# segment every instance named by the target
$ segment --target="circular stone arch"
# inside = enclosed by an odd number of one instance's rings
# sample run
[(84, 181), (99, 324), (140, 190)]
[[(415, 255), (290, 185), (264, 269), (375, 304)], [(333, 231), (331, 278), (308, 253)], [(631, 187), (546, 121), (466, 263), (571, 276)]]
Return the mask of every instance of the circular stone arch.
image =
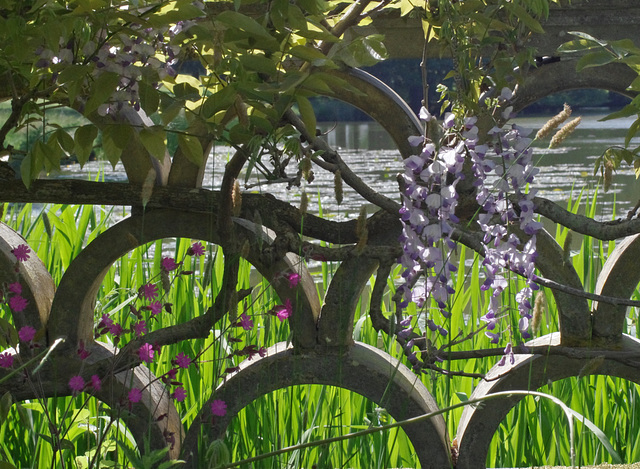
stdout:
[[(81, 339), (87, 344), (93, 342), (94, 310), (97, 294), (105, 276), (115, 261), (135, 248), (158, 239), (171, 238), (191, 238), (221, 244), (216, 229), (217, 217), (215, 213), (204, 213), (170, 210), (153, 210), (141, 215), (133, 215), (117, 223), (96, 238), (74, 259), (62, 278), (53, 302), (48, 323), (48, 334), (50, 342), (59, 337), (66, 337), (67, 346), (75, 347)], [(312, 338), (309, 331), (315, 331), (315, 319), (319, 314), (319, 298), (307, 269), (301, 269), (302, 279), (297, 288), (289, 288), (287, 282), (272, 282), (273, 287), (281, 298), (299, 302), (296, 317), (292, 319), (292, 328), (296, 335), (295, 340), (306, 346), (315, 347), (315, 333)], [(250, 250), (247, 260), (255, 266), (263, 276), (271, 280), (275, 274), (295, 267), (300, 270), (298, 257), (291, 253), (274, 263), (262, 263), (258, 248)], [(236, 229), (241, 230), (250, 238), (255, 237), (255, 233), (238, 225)]]
[[(396, 359), (374, 347), (357, 342), (342, 354), (321, 352), (298, 353), (287, 343), (281, 342), (270, 347), (263, 358), (243, 361), (237, 371), (215, 390), (190, 427), (183, 445), (182, 459), (187, 460), (187, 467), (196, 468), (201, 454), (198, 442), (202, 430), (211, 441), (222, 438), (230, 421), (245, 407), (256, 399), (279, 389), (295, 385), (312, 384), (330, 385), (347, 389), (363, 396), (383, 407), (397, 421), (437, 411), (437, 404), (418, 376)], [(444, 418), (440, 414), (428, 420), (403, 427), (423, 467), (451, 468), (451, 451)], [(210, 403), (215, 399), (223, 400), (227, 406), (226, 416), (215, 418), (212, 425)]]
[[(133, 215), (119, 222), (101, 234), (74, 259), (64, 275), (54, 298), (48, 322), (48, 336), (50, 343), (60, 337), (65, 338), (65, 354), (72, 360), (78, 361), (75, 351), (78, 343), (82, 340), (94, 359), (109, 359), (114, 353), (93, 339), (94, 308), (98, 292), (105, 276), (115, 261), (130, 251), (146, 243), (165, 238), (190, 238), (221, 244), (215, 229), (217, 219), (216, 214), (169, 210), (154, 210), (142, 215)], [(144, 389), (142, 404), (133, 407), (130, 412), (125, 412), (123, 418), (140, 445), (149, 434), (154, 447), (166, 446), (166, 432), (177, 438), (170, 456), (177, 456), (183, 434), (180, 417), (163, 387), (154, 377), (150, 377), (147, 368), (139, 366), (108, 378), (97, 397), (111, 407), (120, 406), (126, 389), (137, 387)], [(303, 278), (296, 288), (289, 288), (288, 282), (271, 282), (282, 300), (288, 298), (297, 305), (296, 315), (291, 321), (292, 329), (300, 334), (293, 337), (307, 346), (315, 345), (315, 322), (319, 309), (319, 299), (309, 272), (302, 266), (297, 255), (290, 253), (273, 263), (262, 263), (259, 256), (259, 249), (254, 247), (246, 258), (270, 281), (277, 273), (296, 268)], [(257, 233), (243, 226), (246, 222), (236, 227), (251, 239)], [(270, 234), (264, 231), (259, 234), (263, 239), (270, 239)], [(158, 413), (167, 415), (161, 422), (157, 420)]]
[(639, 75), (625, 64), (617, 63), (608, 64), (600, 67), (594, 67), (583, 69), (579, 73), (576, 69), (576, 59), (563, 59), (530, 69), (525, 76), (523, 82), (518, 87), (512, 102), (513, 108), (517, 112), (545, 97), (558, 92), (580, 89), (602, 89), (615, 92), (631, 98), (635, 97), (637, 93), (628, 90), (629, 84)]
[[(473, 392), (470, 399), (479, 398), (495, 392), (517, 390), (536, 390), (548, 383), (579, 375), (585, 364), (585, 358), (573, 358), (565, 355), (553, 354), (553, 347), (560, 347), (560, 333), (553, 333), (527, 342), (527, 346), (550, 347), (549, 355), (515, 355), (515, 363), (502, 366), (494, 366)], [(488, 450), (494, 434), (508, 413), (524, 396), (519, 394), (485, 401), (482, 406), (466, 407), (459, 423), (457, 434), (459, 445), (459, 453), (456, 469), (485, 469)], [(611, 359), (605, 359), (601, 365), (590, 374), (607, 375), (625, 379), (640, 384), (640, 369)], [(620, 351), (640, 354), (640, 340), (624, 334)], [(583, 348), (596, 356), (605, 349)]]

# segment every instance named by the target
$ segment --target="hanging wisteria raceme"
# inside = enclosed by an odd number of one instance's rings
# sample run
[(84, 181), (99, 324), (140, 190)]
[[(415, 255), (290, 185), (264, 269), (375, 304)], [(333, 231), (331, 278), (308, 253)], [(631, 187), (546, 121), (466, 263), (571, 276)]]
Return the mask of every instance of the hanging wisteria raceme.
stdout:
[[(412, 144), (424, 146), (421, 154), (406, 159), (403, 177), (403, 205), (401, 212), (404, 252), (400, 260), (405, 269), (403, 273), (404, 283), (400, 288), (404, 295), (404, 305), (412, 300), (421, 308), (428, 298), (434, 299), (445, 318), (450, 314), (447, 305), (453, 292), (451, 274), (457, 268), (448, 260), (450, 251), (455, 250), (455, 243), (451, 238), (453, 226), (459, 221), (455, 213), (458, 198), (456, 187), (464, 177), (463, 166), (465, 159), (469, 160), (476, 190), (476, 200), (480, 208), (475, 220), (484, 234), (483, 242), (485, 255), (482, 265), (486, 279), (481, 288), (492, 292), (489, 308), (482, 320), (487, 323), (486, 334), (497, 344), (501, 333), (498, 322), (506, 311), (502, 304), (502, 293), (509, 287), (508, 272), (514, 272), (525, 278), (527, 284), (515, 295), (519, 317), (519, 330), (523, 338), (528, 338), (532, 291), (538, 288), (534, 281), (536, 235), (542, 224), (534, 219), (533, 200), (536, 190), (527, 190), (538, 170), (533, 166), (531, 142), (527, 131), (514, 124), (490, 129), (485, 143), (479, 144), (477, 118), (467, 117), (457, 126), (455, 116), (447, 114), (444, 121), (445, 135), (441, 141), (445, 143), (437, 150), (434, 143), (424, 137), (413, 137)], [(430, 329), (446, 335), (446, 330), (427, 317), (426, 324)], [(499, 102), (504, 105), (511, 98), (511, 91), (504, 89)], [(424, 108), (419, 116), (424, 120), (429, 121), (431, 117)], [(507, 107), (502, 113), (505, 119), (511, 118), (511, 108)]]

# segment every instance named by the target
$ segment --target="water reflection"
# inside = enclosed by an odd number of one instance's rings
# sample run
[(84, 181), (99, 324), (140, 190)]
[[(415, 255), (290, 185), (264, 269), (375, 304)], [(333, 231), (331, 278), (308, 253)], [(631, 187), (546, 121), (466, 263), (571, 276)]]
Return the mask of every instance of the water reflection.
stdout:
[[(626, 132), (634, 119), (620, 119), (603, 122), (597, 121), (603, 115), (586, 115), (574, 134), (567, 139), (561, 148), (550, 150), (545, 148), (549, 141), (534, 145), (535, 160), (541, 171), (534, 183), (541, 196), (561, 202), (576, 198), (582, 192), (584, 197), (592, 198), (601, 183), (600, 175), (593, 176), (595, 159), (611, 145), (623, 145)], [(403, 170), (400, 156), (388, 134), (376, 123), (359, 123), (324, 123), (319, 125), (330, 145), (337, 149), (356, 174), (375, 190), (399, 202), (396, 175)], [(344, 201), (338, 206), (334, 193), (333, 175), (316, 168), (314, 182), (304, 187), (287, 189), (286, 184), (270, 184), (255, 171), (247, 182), (252, 186), (251, 191), (268, 192), (295, 205), (299, 204), (302, 188), (308, 193), (311, 213), (322, 212), (325, 217), (345, 219), (357, 216), (361, 206), (368, 203), (352, 190), (345, 186)], [(633, 168), (625, 166), (616, 173), (611, 190), (606, 194), (601, 191), (598, 195), (597, 214), (602, 218), (612, 217), (614, 202), (618, 214), (625, 214), (640, 198), (640, 186), (635, 177)], [(112, 170), (110, 166), (99, 162), (90, 162), (81, 172), (78, 165), (68, 166), (63, 169), (61, 176), (66, 177), (95, 178), (102, 174), (105, 180), (127, 180), (121, 164)], [(232, 153), (228, 147), (216, 146), (208, 162), (203, 187), (213, 189), (220, 187), (224, 167)], [(546, 118), (517, 118), (517, 123), (525, 127), (537, 130), (545, 123)]]

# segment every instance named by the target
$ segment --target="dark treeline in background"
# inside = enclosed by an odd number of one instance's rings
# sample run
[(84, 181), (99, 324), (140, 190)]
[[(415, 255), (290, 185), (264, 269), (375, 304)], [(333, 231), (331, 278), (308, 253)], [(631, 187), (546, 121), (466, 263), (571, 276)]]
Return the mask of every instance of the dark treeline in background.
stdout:
[[(588, 89), (583, 89), (559, 93), (549, 96), (531, 105), (520, 112), (519, 116), (551, 115), (561, 111), (565, 102), (572, 106), (575, 112), (607, 112), (619, 109), (629, 102), (628, 98), (618, 94), (604, 90)], [(420, 109), (423, 97), (423, 89), (419, 59), (393, 59), (380, 62), (374, 66), (365, 68), (369, 72), (393, 88), (408, 104), (417, 113)], [(371, 120), (368, 116), (356, 108), (329, 98), (313, 98), (313, 106), (317, 115), (317, 120), (326, 122), (339, 121), (366, 121)], [(451, 59), (432, 59), (428, 60), (429, 108), (433, 114), (439, 115), (440, 111), (439, 95), (436, 90), (439, 83), (444, 83), (451, 87), (451, 80), (444, 81), (444, 77), (451, 70), (453, 65)]]

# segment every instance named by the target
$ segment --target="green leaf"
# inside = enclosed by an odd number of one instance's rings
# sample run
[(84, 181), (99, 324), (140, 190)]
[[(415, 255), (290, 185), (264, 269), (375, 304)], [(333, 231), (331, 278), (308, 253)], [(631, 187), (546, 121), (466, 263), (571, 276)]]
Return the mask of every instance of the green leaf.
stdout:
[(639, 113), (640, 109), (632, 104), (626, 105), (620, 110), (610, 114), (598, 120), (601, 121), (606, 121), (619, 118), (624, 118)]
[(559, 46), (557, 50), (558, 52), (565, 53), (580, 52), (595, 49), (599, 49), (603, 47), (599, 43), (591, 41), (584, 39), (578, 39), (576, 40), (568, 41)]
[(599, 45), (603, 47), (607, 47), (608, 43), (607, 41), (600, 40), (586, 33), (578, 31), (568, 31), (569, 34)]
[(462, 392), (456, 392), (456, 396), (458, 397), (461, 402), (465, 402), (469, 400), (469, 399), (466, 393)]
[(102, 139), (104, 155), (114, 168), (120, 159), (123, 150), (129, 143), (133, 137), (133, 131), (130, 126), (123, 124), (107, 125), (102, 131)]
[(67, 153), (72, 153), (74, 149), (74, 140), (72, 136), (68, 133), (62, 129), (58, 129), (54, 132), (53, 136), (56, 140), (62, 149)]
[(355, 67), (364, 66), (371, 66), (385, 59), (388, 55), (386, 48), (382, 41), (383, 37), (380, 35), (372, 35), (364, 37), (358, 37), (345, 47), (337, 48), (335, 58), (340, 60), (349, 66)]
[(299, 58), (308, 62), (314, 65), (319, 66), (326, 64), (329, 60), (325, 54), (318, 50), (312, 47), (298, 45), (289, 49), (288, 53), (295, 57)]
[(310, 102), (306, 97), (298, 95), (296, 99), (299, 109), (300, 114), (303, 121), (308, 132), (313, 136), (315, 136), (316, 128), (316, 117), (314, 111)]
[(523, 23), (533, 32), (540, 34), (544, 34), (544, 30), (539, 22), (532, 16), (529, 13), (525, 8), (515, 2), (511, 3), (507, 2), (508, 3), (504, 3), (505, 8), (509, 10), (512, 14), (518, 18), (518, 21)]
[[(636, 134), (637, 133), (639, 128), (640, 128), (640, 117), (638, 117), (632, 124), (629, 128), (629, 129), (625, 138), (625, 147), (628, 147), (631, 140)], [(627, 162), (630, 164), (630, 161)], [(629, 150), (624, 150), (627, 151)]]
[(89, 159), (93, 150), (93, 143), (98, 134), (98, 130), (96, 126), (90, 124), (78, 128), (74, 134), (74, 152), (79, 163), (82, 168)]
[(187, 158), (192, 162), (199, 167), (203, 165), (204, 159), (203, 150), (200, 142), (198, 138), (192, 135), (184, 134), (179, 134), (178, 139), (178, 143), (179, 147)]
[(204, 118), (208, 119), (214, 116), (217, 112), (228, 109), (234, 103), (236, 95), (236, 89), (234, 85), (227, 85), (219, 91), (208, 97), (202, 106), (201, 111)]
[(273, 40), (273, 37), (269, 34), (268, 30), (261, 25), (256, 20), (236, 11), (228, 10), (217, 15), (215, 19), (231, 28), (240, 30), (255, 38), (260, 39), (258, 38)]
[(636, 158), (634, 161), (634, 172), (637, 180), (640, 176), (640, 158)]
[(622, 39), (620, 40), (613, 41), (609, 44), (612, 49), (621, 56), (623, 56), (626, 54), (631, 54), (640, 55), (640, 48), (637, 47), (631, 39)]
[(263, 55), (253, 54), (248, 54), (240, 56), (239, 60), (242, 65), (245, 69), (254, 71), (268, 75), (275, 75), (277, 71), (276, 63), (272, 60), (268, 58)]
[(201, 98), (200, 93), (196, 88), (191, 85), (187, 83), (178, 83), (173, 88), (173, 92), (176, 98), (184, 100), (193, 101), (197, 101)]
[(105, 103), (111, 96), (116, 89), (120, 81), (120, 76), (115, 73), (108, 72), (102, 74), (93, 82), (87, 103), (85, 104), (84, 114), (88, 115), (97, 110), (99, 106)]
[(0, 316), (0, 347), (5, 348), (16, 347), (18, 344), (18, 335), (16, 330), (14, 326), (5, 319)]
[(578, 61), (576, 65), (576, 69), (578, 72), (586, 68), (600, 66), (608, 64), (614, 62), (616, 59), (615, 55), (605, 50), (589, 53), (581, 57)]
[(0, 399), (0, 427), (6, 420), (9, 412), (13, 403), (12, 396), (10, 392), (6, 392)]
[(139, 135), (142, 143), (145, 148), (151, 155), (159, 160), (164, 159), (166, 152), (166, 132), (163, 126), (154, 126), (150, 127), (146, 127), (141, 130)]
[(141, 106), (147, 115), (152, 115), (157, 111), (159, 104), (160, 100), (159, 91), (153, 87), (149, 85), (143, 81), (138, 82), (139, 89), (139, 93), (141, 104)]

